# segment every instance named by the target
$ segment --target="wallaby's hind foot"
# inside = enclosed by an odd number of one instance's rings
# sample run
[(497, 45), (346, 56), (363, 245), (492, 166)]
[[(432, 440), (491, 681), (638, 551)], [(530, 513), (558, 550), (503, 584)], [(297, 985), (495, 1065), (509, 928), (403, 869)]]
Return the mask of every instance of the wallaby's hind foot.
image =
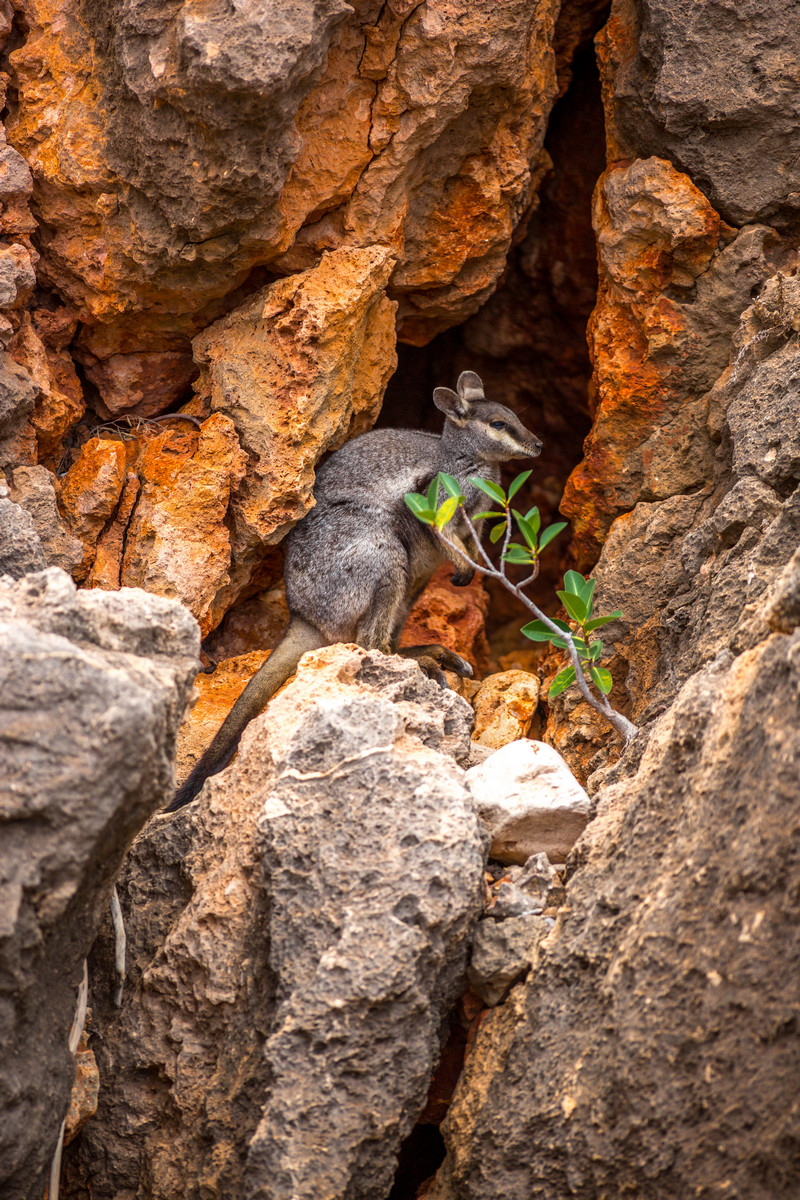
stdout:
[(424, 644), (399, 649), (396, 653), (402, 656), (415, 659), (424, 672), (444, 689), (449, 687), (444, 673), (444, 669), (466, 678), (472, 677), (474, 671), (468, 661), (453, 651), (439, 644)]

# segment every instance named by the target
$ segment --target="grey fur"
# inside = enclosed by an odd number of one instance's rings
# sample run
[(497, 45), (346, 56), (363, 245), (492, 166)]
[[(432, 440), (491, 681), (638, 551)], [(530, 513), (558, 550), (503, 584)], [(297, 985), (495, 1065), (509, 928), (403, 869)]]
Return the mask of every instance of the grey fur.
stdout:
[[(345, 444), (319, 469), (314, 490), (316, 505), (286, 538), (285, 579), (291, 622), (284, 639), (249, 683), (209, 747), (171, 803), (168, 812), (194, 799), (208, 776), (222, 769), (231, 759), (243, 729), (294, 670), (305, 651), (338, 642), (349, 642), (393, 654), (409, 611), (438, 566), (449, 559), (455, 567), (453, 582), (466, 586), (475, 574), (466, 559), (475, 555), (466, 523), (455, 518), (447, 528), (448, 537), (459, 545), (464, 556), (444, 548), (432, 528), (417, 521), (403, 501), (407, 492), (424, 492), (440, 470), (452, 475), (460, 482), (470, 516), (486, 506), (486, 496), (468, 480), (472, 475), (500, 482), (500, 463), (518, 457), (536, 457), (542, 444), (507, 407), (485, 399), (482, 382), (474, 372), (462, 372), (456, 390), (435, 388), (433, 401), (446, 415), (442, 436), (407, 430), (373, 430)], [(417, 658), (424, 669), (444, 683), (441, 666), (471, 675), (469, 664), (442, 646), (405, 647), (400, 653)]]

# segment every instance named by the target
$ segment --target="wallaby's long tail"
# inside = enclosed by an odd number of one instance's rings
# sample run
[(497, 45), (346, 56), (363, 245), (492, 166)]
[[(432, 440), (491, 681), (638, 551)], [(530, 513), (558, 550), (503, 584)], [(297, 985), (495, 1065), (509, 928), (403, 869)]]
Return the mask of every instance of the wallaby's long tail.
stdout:
[(262, 709), (272, 695), (294, 672), (303, 653), (324, 646), (327, 642), (314, 627), (299, 618), (293, 618), (283, 639), (255, 674), (239, 697), (209, 746), (164, 811), (172, 812), (193, 800), (201, 790), (207, 778), (221, 771), (232, 759), (244, 730), (249, 723)]

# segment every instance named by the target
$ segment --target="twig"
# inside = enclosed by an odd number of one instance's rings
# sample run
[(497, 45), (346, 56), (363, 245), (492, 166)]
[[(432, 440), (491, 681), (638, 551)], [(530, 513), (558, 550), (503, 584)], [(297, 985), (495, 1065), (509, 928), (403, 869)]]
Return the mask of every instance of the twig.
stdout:
[[(558, 626), (549, 618), (520, 590), (533, 579), (515, 585), (507, 576), (503, 558), (500, 571), (494, 565), (481, 544), (470, 516), (464, 508), (464, 516), (487, 566), (483, 566), (472, 560), (468, 560), (474, 569), (501, 582), (523, 605), (555, 635), (566, 642), (569, 657), (575, 673), (577, 685), (587, 703), (596, 711), (605, 717), (627, 744), (637, 732), (637, 727), (622, 714), (613, 709), (604, 695), (601, 700), (593, 694), (586, 680), (572, 634)], [(452, 549), (458, 550), (441, 530), (437, 530), (438, 535), (446, 545)], [(510, 526), (510, 512), (507, 510), (507, 520)], [(507, 531), (504, 553), (508, 537)]]
[[(88, 1000), (88, 966), (84, 959), (82, 980), (79, 986), (76, 1008), (68, 1040), (69, 1052), (75, 1057), (80, 1040), (80, 1037), (85, 1024)], [(49, 1182), (48, 1200), (59, 1200), (61, 1165), (62, 1161), (66, 1124), (66, 1116), (61, 1124), (58, 1140), (51, 1164)]]
[(112, 891), (110, 904), (112, 921), (115, 937), (115, 961), (116, 983), (114, 995), (114, 1003), (117, 1008), (121, 1007), (126, 975), (126, 934), (116, 883)]

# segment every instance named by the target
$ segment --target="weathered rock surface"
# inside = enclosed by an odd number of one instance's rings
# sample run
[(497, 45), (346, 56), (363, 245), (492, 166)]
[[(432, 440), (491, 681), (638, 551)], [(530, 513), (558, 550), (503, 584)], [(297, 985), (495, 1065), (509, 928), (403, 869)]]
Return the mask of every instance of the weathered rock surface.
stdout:
[(797, 47), (800, 42), (800, 14), (795, 6), (777, 0), (744, 0), (733, 8), (721, 0), (699, 6), (691, 0), (615, 0), (610, 21), (600, 39), (599, 54), (604, 71), (610, 159), (663, 156), (692, 178), (724, 219), (738, 226), (764, 221), (779, 228), (796, 228), (800, 196), (800, 168), (796, 154), (796, 131), (800, 110), (800, 84), (797, 71)]
[(0, 867), (0, 989), (2, 993), (2, 1041), (6, 1049), (0, 1091), (0, 1186), (5, 1196), (40, 1199), (62, 1119), (66, 1112), (76, 1065), (66, 1047), (78, 984), (118, 867), (131, 839), (172, 787), (175, 734), (191, 683), (198, 647), (197, 626), (180, 605), (139, 592), (79, 592), (64, 572), (53, 568), (16, 583), (0, 582), (0, 744), (2, 756)]
[(41, 543), (46, 565), (58, 567), (70, 574), (79, 567), (83, 559), (83, 547), (80, 541), (71, 531), (58, 509), (55, 478), (44, 466), (22, 466), (11, 473), (10, 486), (10, 497), (30, 515), (36, 533)]
[(13, 579), (19, 579), (32, 572), (39, 571), (47, 566), (41, 542), (30, 514), (23, 508), (9, 499), (9, 489), (4, 485), (0, 485), (0, 576), (7, 576)]
[(392, 289), (403, 298), (403, 336), (422, 341), (474, 311), (496, 286), (514, 232), (547, 160), (542, 151), (546, 122), (557, 89), (553, 33), (558, 4), (553, 0), (465, 3), (461, 0), (381, 3), (362, 0), (352, 8), (338, 0), (269, 5), (253, 0), (230, 11), (197, 12), (192, 4), (75, 3), (70, 0), (25, 0), (27, 38), (11, 54), (18, 95), (8, 127), (14, 144), (31, 162), (36, 210), (49, 230), (39, 272), (76, 307), (84, 321), (79, 351), (110, 412), (129, 406), (144, 414), (170, 398), (165, 378), (186, 379), (189, 337), (220, 313), (254, 269), (272, 266), (291, 272), (314, 265), (321, 252), (340, 246), (391, 245), (399, 256)]
[(231, 517), (234, 527), (232, 585), (218, 588), (216, 623), (250, 577), (266, 546), (276, 543), (311, 508), (315, 466), (321, 455), (371, 427), (378, 413), (385, 385), (396, 364), (394, 321), (395, 305), (384, 295), (394, 257), (384, 246), (358, 250), (340, 250), (325, 254), (317, 267), (272, 284), (240, 308), (208, 328), (194, 342), (195, 357), (202, 368), (196, 391), (212, 410), (232, 420), (242, 448), (249, 457), (248, 471), (232, 498)]
[(477, 1200), (491, 1192), (516, 1200), (537, 1194), (550, 1200), (629, 1193), (648, 1200), (691, 1194), (711, 1198), (725, 1180), (729, 1195), (764, 1200), (793, 1196), (796, 1185), (796, 1149), (800, 1138), (795, 1085), (800, 1059), (796, 1022), (796, 981), (798, 973), (797, 825), (800, 818), (800, 728), (793, 718), (800, 698), (800, 634), (776, 635), (734, 660), (727, 652), (685, 684), (674, 707), (655, 724), (637, 773), (623, 771), (594, 797), (598, 814), (581, 841), (581, 866), (568, 884), (568, 905), (552, 934), (539, 944), (537, 969), (481, 1027), (445, 1126), (449, 1157), (430, 1195), (440, 1200)]
[(710, 389), (729, 360), (731, 339), (756, 287), (773, 271), (766, 253), (777, 238), (767, 227), (751, 226), (738, 232), (726, 226), (693, 182), (663, 159), (653, 158), (610, 167), (596, 186), (593, 222), (597, 236), (600, 274), (598, 301), (589, 326), (589, 343), (594, 365), (595, 421), (585, 445), (585, 457), (568, 482), (561, 510), (572, 519), (576, 545), (582, 564), (592, 566), (613, 519), (642, 500), (660, 499), (701, 488), (713, 471), (714, 445), (708, 426)]
[(439, 1050), (440, 1027), (463, 982), (471, 930), (479, 912), (484, 842), (457, 759), (469, 754), (470, 707), (454, 693), (443, 693), (410, 661), (339, 645), (304, 657), (296, 678), (247, 729), (235, 765), (208, 783), (200, 800), (173, 819), (159, 819), (137, 840), (120, 882), (131, 956), (130, 984), (119, 1016), (107, 1004), (108, 980), (100, 970), (93, 980), (93, 1005), (102, 1034), (97, 1050), (102, 1082), (98, 1116), (86, 1126), (69, 1167), (73, 1195), (82, 1195), (87, 1179), (97, 1200), (126, 1192), (166, 1200), (194, 1188), (232, 1197), (381, 1197), (390, 1191), (397, 1149), (421, 1109)]
[(549, 932), (553, 922), (536, 915), (510, 917), (501, 921), (486, 919), (479, 923), (473, 943), (468, 977), (471, 989), (490, 1007), (494, 1007), (505, 998), (512, 985), (522, 978), (534, 963), (537, 944)]
[(508, 744), (468, 771), (467, 780), (479, 814), (491, 837), (490, 856), (502, 862), (524, 864), (533, 854), (544, 853), (554, 862), (562, 863), (586, 825), (589, 798), (558, 753), (551, 747), (541, 742), (521, 739)]
[(538, 677), (525, 671), (507, 671), (492, 675), (485, 679), (473, 698), (473, 705), (476, 713), (473, 739), (481, 745), (496, 749), (528, 736), (536, 713), (540, 689)]

